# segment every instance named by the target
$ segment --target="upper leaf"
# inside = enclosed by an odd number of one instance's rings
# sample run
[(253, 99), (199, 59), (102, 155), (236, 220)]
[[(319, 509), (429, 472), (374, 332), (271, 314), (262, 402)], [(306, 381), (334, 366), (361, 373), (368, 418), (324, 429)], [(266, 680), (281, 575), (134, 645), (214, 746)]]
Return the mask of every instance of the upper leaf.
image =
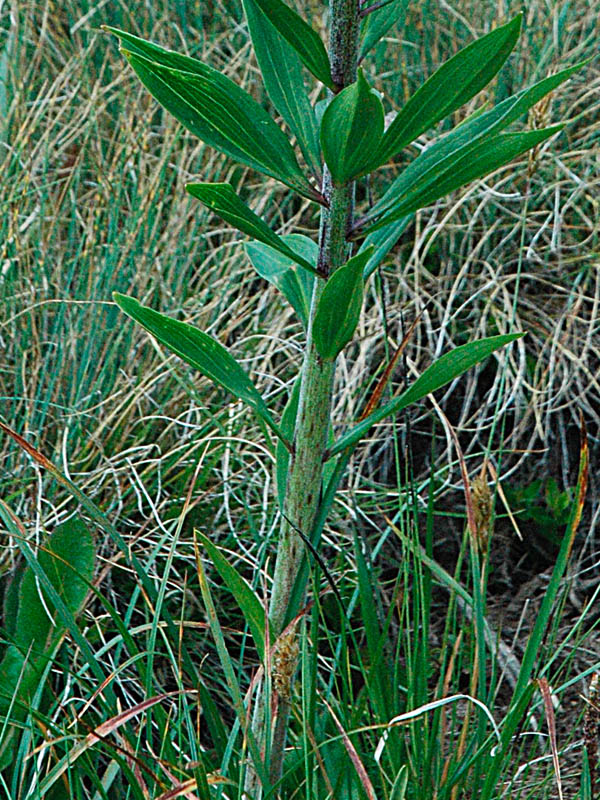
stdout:
[(321, 143), (325, 161), (331, 173), (334, 184), (341, 185), (367, 171), (380, 145), (384, 126), (384, 112), (382, 103), (378, 96), (370, 87), (364, 76), (363, 72), (359, 69), (357, 81), (346, 88), (333, 98), (324, 113), (321, 125)]
[[(316, 31), (291, 8), (281, 0), (253, 0), (268, 18), (279, 33), (295, 51), (302, 62), (317, 79), (331, 89), (336, 89), (331, 76), (331, 70), (328, 56), (324, 44)], [(286, 68), (282, 63), (281, 68)]]
[(356, 255), (345, 264), (336, 270), (326, 283), (318, 303), (312, 330), (313, 342), (321, 358), (325, 360), (334, 360), (341, 351), (352, 338), (359, 319), (362, 305), (364, 287), (363, 270), (373, 252), (371, 248)]
[(140, 324), (160, 342), (189, 364), (253, 408), (256, 412), (277, 435), (281, 437), (281, 432), (274, 422), (262, 397), (246, 373), (238, 363), (220, 343), (207, 334), (187, 323), (176, 320), (142, 305), (136, 299), (114, 292), (113, 297), (118, 306), (129, 316)]
[(306, 329), (307, 325), (314, 282), (315, 278), (304, 269), (297, 270), (296, 263), (299, 256), (316, 266), (318, 254), (318, 244), (304, 235), (296, 234), (289, 234), (278, 238), (296, 254), (294, 259), (287, 257), (280, 249), (276, 250), (266, 245), (253, 242), (246, 244), (246, 252), (253, 266), (260, 275), (272, 284), (283, 294), (294, 309)]
[(419, 157), (401, 174), (402, 181), (395, 184), (396, 190), (401, 189), (386, 213), (381, 216), (376, 224), (368, 227), (367, 231), (374, 231), (432, 203), (457, 188), (486, 175), (507, 164), (519, 155), (542, 142), (562, 129), (562, 124), (550, 128), (519, 133), (503, 133), (476, 141), (464, 147), (456, 154), (422, 174), (419, 169), (421, 165)]
[(238, 161), (279, 180), (306, 197), (315, 200), (318, 195), (302, 172), (290, 143), (282, 131), (262, 107), (255, 100), (232, 81), (213, 68), (195, 59), (180, 55), (121, 31), (109, 29), (122, 39), (121, 48), (141, 80), (157, 101), (182, 123), (186, 128), (203, 141)]
[(309, 272), (318, 275), (316, 268), (304, 258), (289, 247), (284, 240), (272, 231), (265, 222), (252, 212), (238, 196), (231, 185), (227, 183), (197, 183), (186, 185), (187, 191), (206, 205), (216, 214), (233, 225), (239, 230), (251, 236), (255, 239), (277, 250)]
[(470, 44), (442, 65), (412, 96), (395, 118), (384, 134), (377, 160), (381, 164), (438, 122), (467, 102), (486, 86), (503, 65), (518, 39), (522, 17), (520, 13), (513, 20)]
[(494, 351), (523, 336), (523, 332), (490, 337), (462, 345), (443, 355), (427, 368), (411, 387), (357, 424), (337, 441), (328, 455), (331, 457), (356, 444), (369, 430), (374, 424), (424, 398), (429, 394), (446, 385), (476, 364), (489, 356)]
[(257, 0), (242, 0), (254, 49), (268, 95), (296, 138), (307, 163), (315, 175), (320, 175), (321, 171), (319, 132), (316, 116), (305, 87), (300, 59), (296, 51), (278, 31), (267, 14), (263, 12)]

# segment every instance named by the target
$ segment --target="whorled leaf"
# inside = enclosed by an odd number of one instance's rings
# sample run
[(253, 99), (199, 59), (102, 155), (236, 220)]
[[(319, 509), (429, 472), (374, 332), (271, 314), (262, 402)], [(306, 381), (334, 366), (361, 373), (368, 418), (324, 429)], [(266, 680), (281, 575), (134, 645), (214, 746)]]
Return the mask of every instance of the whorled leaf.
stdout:
[(321, 169), (319, 130), (314, 109), (311, 105), (304, 83), (301, 61), (296, 51), (278, 31), (268, 14), (263, 11), (258, 0), (242, 0), (255, 53), (267, 92), (272, 102), (296, 137), (307, 164), (315, 175), (320, 175)]
[(354, 426), (338, 440), (328, 454), (331, 457), (351, 447), (363, 438), (372, 426), (389, 416), (400, 411), (446, 385), (475, 365), (489, 356), (496, 350), (523, 336), (521, 333), (494, 336), (462, 345), (443, 355), (427, 368), (419, 378), (404, 392)]
[(216, 214), (239, 230), (251, 236), (257, 241), (269, 246), (293, 261), (301, 267), (314, 275), (318, 274), (316, 268), (304, 258), (288, 246), (283, 239), (272, 231), (265, 222), (252, 211), (248, 207), (238, 196), (231, 185), (227, 183), (193, 183), (185, 185), (187, 190), (192, 196), (198, 199)]
[(518, 14), (513, 20), (471, 43), (442, 65), (410, 98), (385, 132), (377, 158), (378, 163), (382, 164), (412, 141), (467, 102), (486, 86), (500, 69), (515, 46), (520, 31), (522, 15)]
[(305, 328), (307, 327), (311, 300), (315, 278), (304, 269), (298, 269), (296, 265), (299, 256), (316, 268), (318, 253), (318, 244), (311, 239), (301, 234), (288, 234), (279, 237), (289, 249), (294, 251), (295, 255), (293, 260), (280, 250), (276, 250), (268, 245), (252, 242), (246, 244), (246, 252), (253, 266), (259, 275), (267, 280), (281, 292), (294, 309)]
[(331, 100), (323, 115), (321, 126), (321, 144), (325, 161), (330, 171), (334, 184), (340, 185), (368, 171), (382, 140), (384, 124), (384, 112), (382, 103), (378, 96), (371, 88), (365, 78), (363, 72), (359, 68), (357, 81), (344, 89)]
[(217, 341), (206, 333), (187, 323), (173, 319), (159, 312), (144, 306), (134, 299), (115, 292), (113, 298), (121, 310), (141, 325), (161, 343), (193, 367), (238, 398), (244, 401), (258, 414), (278, 437), (283, 436), (275, 423), (262, 397), (244, 370), (225, 348)]
[(142, 82), (160, 104), (198, 138), (236, 160), (277, 179), (304, 196), (314, 200), (319, 198), (319, 194), (310, 184), (299, 165), (292, 147), (282, 131), (264, 109), (247, 93), (223, 74), (198, 60), (170, 51), (120, 30), (106, 28), (120, 38), (122, 50)]
[(341, 351), (352, 338), (358, 322), (362, 306), (364, 286), (363, 271), (372, 253), (372, 249), (368, 249), (353, 257), (345, 264), (336, 270), (327, 282), (320, 297), (313, 324), (312, 334), (315, 347), (320, 357), (327, 361), (334, 360)]

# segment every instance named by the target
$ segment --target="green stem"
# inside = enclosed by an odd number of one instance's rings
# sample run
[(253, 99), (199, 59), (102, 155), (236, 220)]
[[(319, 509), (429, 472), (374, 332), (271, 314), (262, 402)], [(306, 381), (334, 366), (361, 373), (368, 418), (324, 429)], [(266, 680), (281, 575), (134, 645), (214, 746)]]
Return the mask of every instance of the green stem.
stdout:
[[(293, 590), (301, 568), (304, 554), (304, 544), (298, 531), (310, 537), (318, 509), (322, 487), (323, 459), (327, 446), (332, 403), (335, 362), (325, 362), (320, 358), (312, 341), (312, 326), (325, 281), (317, 280), (314, 287), (308, 326), (307, 344), (302, 371), (301, 387), (294, 439), (294, 452), (290, 458), (283, 516), (278, 545), (270, 607), (270, 619), (274, 635), (278, 636), (297, 610), (290, 607)], [(325, 168), (322, 191), (329, 207), (322, 209), (319, 243), (318, 267), (322, 274), (329, 276), (348, 259), (351, 251), (346, 237), (352, 225), (354, 206), (354, 184), (334, 188), (327, 168)], [(330, 60), (334, 82), (340, 89), (354, 82), (357, 76), (359, 13), (358, 0), (331, 0)], [(281, 778), (285, 745), (291, 707), (291, 703), (280, 701), (272, 742), (270, 772), (272, 784)]]
[[(295, 586), (303, 564), (304, 544), (298, 530), (310, 537), (318, 510), (322, 488), (323, 460), (327, 445), (332, 403), (335, 362), (325, 362), (320, 358), (312, 341), (312, 326), (325, 283), (318, 277), (315, 282), (308, 323), (307, 341), (302, 370), (301, 386), (294, 438), (294, 448), (290, 458), (282, 522), (278, 542), (269, 613), (272, 633), (278, 637), (297, 611), (297, 601), (292, 604)], [(321, 274), (328, 276), (349, 259), (350, 251), (347, 235), (352, 226), (354, 207), (354, 184), (333, 187), (329, 171), (324, 168), (322, 193), (328, 204), (321, 213), (318, 266)], [(339, 90), (356, 81), (359, 38), (359, 0), (330, 0), (330, 58), (332, 78)], [(270, 755), (270, 776), (273, 785), (281, 778), (291, 705), (287, 699), (279, 698), (278, 711), (271, 740)], [(263, 753), (270, 733), (265, 728), (269, 717), (267, 705), (270, 699), (262, 686), (257, 691), (252, 731), (256, 741), (263, 742)], [(255, 769), (249, 767), (245, 784), (246, 795), (253, 798), (260, 797), (260, 786)], [(304, 596), (306, 585), (300, 588)]]

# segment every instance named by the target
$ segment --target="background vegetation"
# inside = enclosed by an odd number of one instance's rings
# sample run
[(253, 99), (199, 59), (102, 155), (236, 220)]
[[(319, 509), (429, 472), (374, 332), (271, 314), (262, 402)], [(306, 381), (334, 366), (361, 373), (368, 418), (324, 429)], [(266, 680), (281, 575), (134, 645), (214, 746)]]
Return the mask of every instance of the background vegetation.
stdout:
[[(267, 104), (238, 2), (137, 2), (0, 3), (0, 270), (1, 420), (27, 439), (77, 484), (114, 523), (164, 594), (165, 608), (186, 623), (185, 637), (220, 708), (228, 709), (219, 667), (199, 596), (192, 532), (195, 526), (235, 555), (237, 568), (260, 590), (276, 524), (272, 455), (262, 446), (250, 413), (158, 348), (109, 301), (115, 289), (214, 333), (244, 361), (270, 404), (284, 406), (302, 331), (273, 290), (256, 276), (244, 254), (239, 234), (222, 225), (182, 190), (190, 179), (229, 181), (241, 192), (264, 186), (262, 202), (253, 208), (281, 232), (315, 230), (312, 208), (250, 171), (227, 161), (189, 136), (142, 89), (99, 24), (111, 24), (209, 61)], [(432, 357), (475, 336), (493, 335), (506, 319), (529, 335), (408, 416), (380, 426), (358, 454), (325, 536), (329, 568), (351, 613), (356, 534), (367, 544), (368, 568), (381, 584), (380, 618), (398, 598), (395, 582), (407, 553), (393, 526), (416, 527), (432, 486), (436, 512), (429, 514), (435, 559), (452, 574), (460, 556), (465, 513), (460, 468), (442, 414), (456, 427), (471, 477), (480, 472), (487, 451), (501, 480), (490, 552), (488, 621), (517, 657), (545, 589), (573, 499), (579, 458), (580, 412), (587, 423), (592, 466), (598, 455), (600, 409), (599, 256), (600, 73), (596, 59), (564, 85), (528, 120), (532, 127), (570, 118), (566, 131), (550, 144), (419, 214), (369, 287), (363, 324), (340, 366), (336, 413), (354, 413), (369, 381), (418, 316), (396, 385), (419, 373)], [(561, 703), (556, 709), (566, 793), (579, 792), (584, 703), (580, 698), (600, 657), (589, 602), (598, 582), (597, 478), (592, 467), (586, 507), (552, 641), (567, 641), (551, 677)], [(409, 3), (405, 25), (391, 32), (367, 66), (370, 79), (390, 97), (406, 98), (434, 68), (469, 41), (520, 9), (510, 3), (436, 2)], [(529, 2), (522, 37), (499, 77), (460, 116), (597, 52), (600, 21), (591, 2)], [(0, 438), (0, 493), (34, 544), (77, 508), (63, 487), (24, 456), (9, 437)], [(151, 609), (109, 538), (97, 530), (100, 561), (95, 584), (139, 638), (141, 653), (155, 643)], [(108, 642), (114, 631), (99, 600), (92, 600), (81, 620), (107, 674), (114, 673), (123, 708), (141, 701), (145, 688), (136, 669)], [(52, 719), (86, 735), (86, 723), (79, 697), (90, 698), (95, 686), (63, 678), (77, 666), (70, 645), (60, 656), (51, 683), (56, 696)], [(156, 648), (153, 692), (175, 690), (173, 641)], [(548, 759), (512, 792), (514, 797), (553, 795)], [(231, 596), (209, 572), (223, 625), (238, 630), (244, 623)], [(432, 648), (442, 648), (448, 593), (441, 589), (432, 599)], [(35, 760), (23, 764), (20, 780), (4, 788), (6, 797), (28, 796)], [(18, 548), (4, 530), (0, 569), (7, 577), (16, 566)], [(89, 755), (80, 796), (93, 797), (91, 771), (109, 763), (108, 744), (98, 763)], [(340, 632), (339, 610), (326, 599), (322, 613), (333, 637)], [(457, 670), (449, 690), (469, 690), (468, 670)], [(324, 25), (322, 4), (302, 9), (316, 27)], [(336, 652), (324, 649), (321, 667), (335, 675)], [(243, 654), (243, 639), (231, 633), (236, 658)], [(239, 667), (239, 681), (246, 687), (251, 670)], [(133, 739), (143, 731), (139, 717), (131, 723)], [(360, 686), (348, 686), (339, 695), (349, 700)], [(451, 625), (456, 633), (465, 620), (457, 612)], [(193, 498), (183, 518), (182, 510), (191, 485)], [(152, 798), (161, 793), (146, 776)], [(182, 524), (173, 550), (174, 524)], [(210, 752), (218, 743), (200, 738)]]

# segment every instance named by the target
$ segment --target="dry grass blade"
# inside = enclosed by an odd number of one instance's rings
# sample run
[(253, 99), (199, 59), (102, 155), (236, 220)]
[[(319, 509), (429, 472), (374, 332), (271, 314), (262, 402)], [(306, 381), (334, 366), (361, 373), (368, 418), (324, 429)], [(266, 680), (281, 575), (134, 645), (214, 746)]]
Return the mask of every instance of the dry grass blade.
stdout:
[(327, 708), (335, 724), (341, 735), (345, 747), (369, 800), (376, 800), (376, 797), (373, 785), (363, 764), (357, 752), (348, 735), (330, 705), (323, 698), (323, 703)]
[(548, 728), (552, 755), (552, 759), (555, 775), (559, 800), (563, 800), (563, 792), (559, 758), (558, 755), (556, 729), (556, 722), (550, 687), (546, 678), (538, 678), (536, 681), (540, 689), (542, 695), (546, 720)]
[(382, 375), (378, 381), (363, 411), (358, 418), (356, 422), (360, 422), (371, 414), (378, 405), (380, 401), (385, 388), (388, 384), (400, 357), (405, 350), (422, 315), (420, 313), (413, 322), (392, 356)]

